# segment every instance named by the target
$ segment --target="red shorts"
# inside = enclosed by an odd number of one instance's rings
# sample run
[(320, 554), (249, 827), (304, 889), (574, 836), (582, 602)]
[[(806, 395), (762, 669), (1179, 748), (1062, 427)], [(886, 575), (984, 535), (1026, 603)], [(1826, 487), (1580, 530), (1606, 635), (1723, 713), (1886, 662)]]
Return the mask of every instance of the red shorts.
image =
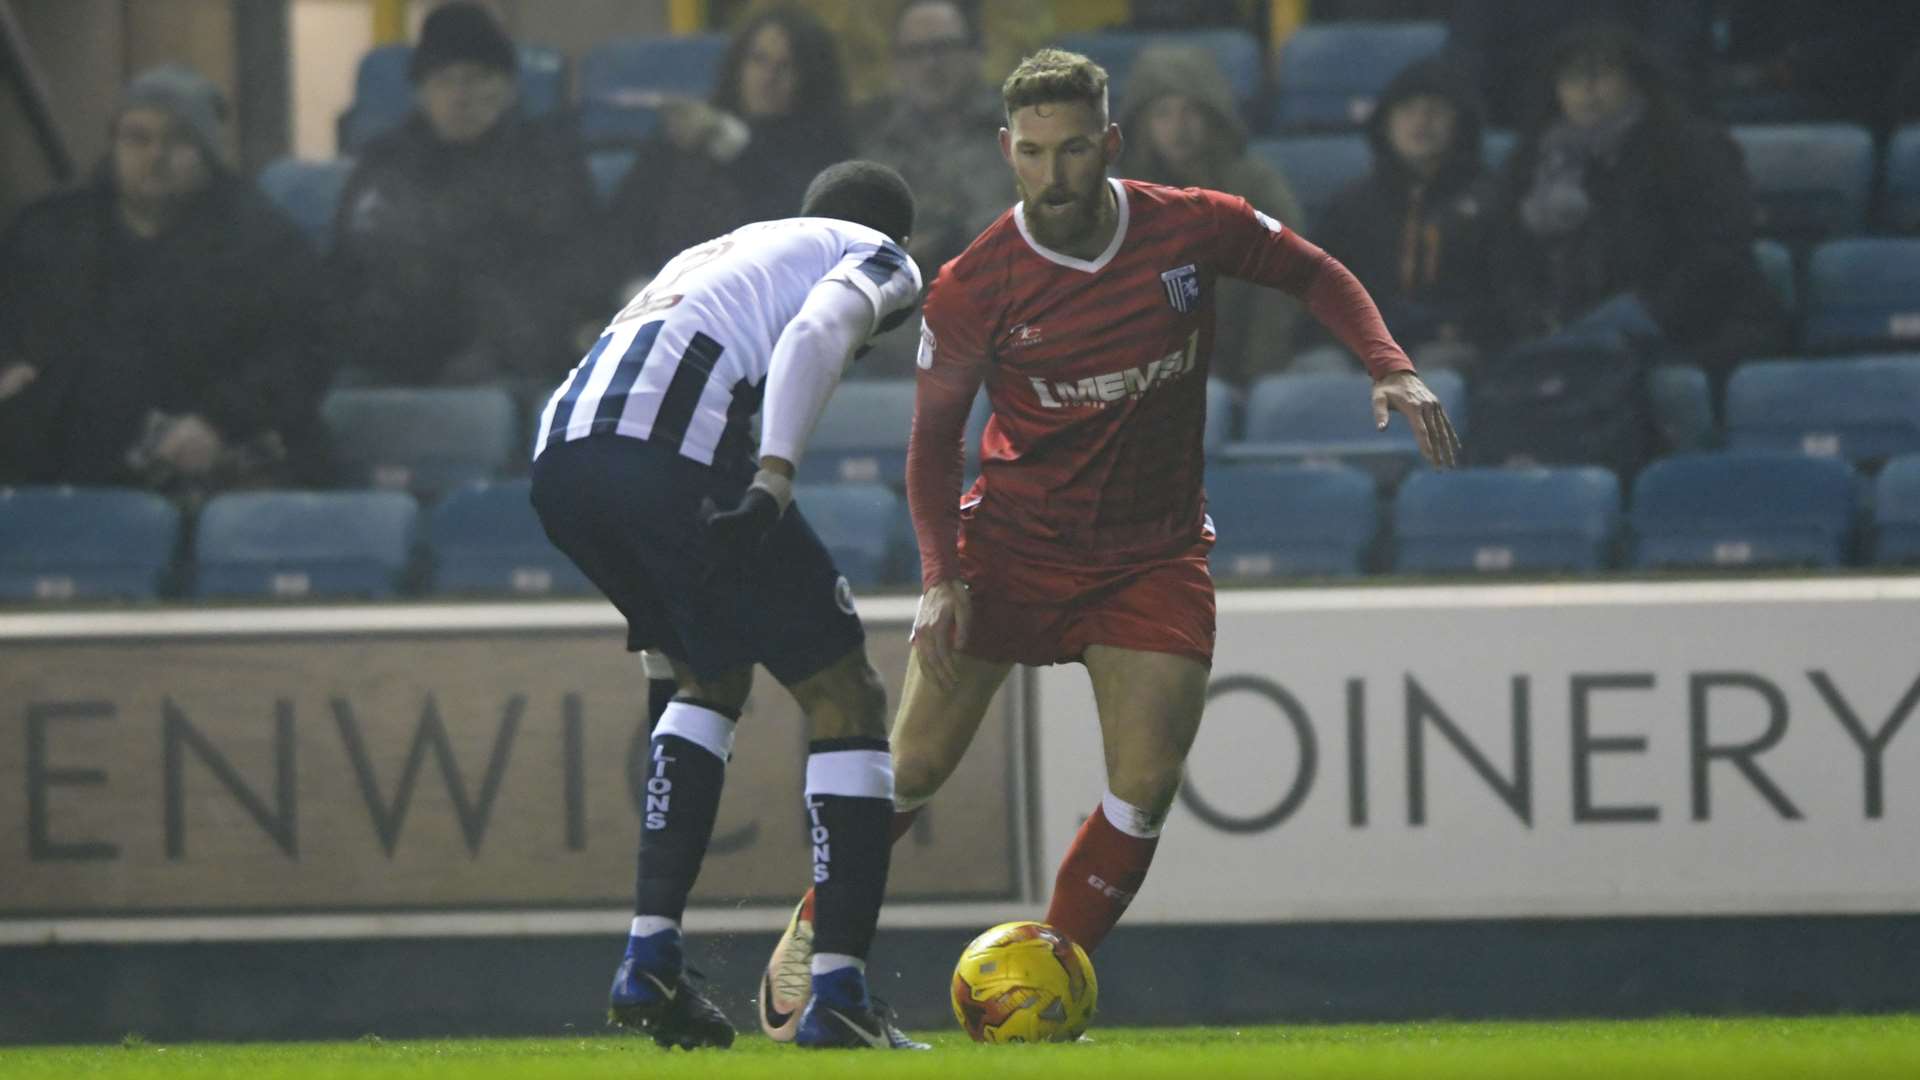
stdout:
[(1189, 549), (1169, 558), (1101, 567), (1050, 561), (1007, 552), (980, 531), (962, 527), (959, 548), (961, 572), (970, 589), (972, 621), (964, 653), (977, 658), (1039, 666), (1081, 660), (1088, 645), (1097, 645), (1186, 656), (1210, 668), (1216, 636), (1216, 604), (1207, 558), (1214, 541), (1211, 530)]

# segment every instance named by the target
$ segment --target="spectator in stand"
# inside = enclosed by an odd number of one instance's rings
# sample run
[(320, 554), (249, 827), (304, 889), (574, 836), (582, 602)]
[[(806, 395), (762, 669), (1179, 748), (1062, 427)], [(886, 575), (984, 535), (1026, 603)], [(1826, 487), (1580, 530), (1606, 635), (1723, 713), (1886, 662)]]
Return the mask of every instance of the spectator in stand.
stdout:
[[(1539, 64), (1541, 44), (1580, 27), (1602, 22), (1632, 29), (1646, 41), (1648, 50), (1670, 71), (1685, 73), (1690, 78), (1704, 71), (1711, 41), (1711, 0), (1452, 0), (1449, 6), (1449, 49), (1461, 56), (1463, 69), (1478, 73), (1482, 100), (1492, 125), (1510, 129), (1528, 121), (1525, 112)], [(1681, 86), (1670, 84), (1669, 91), (1691, 100), (1699, 97), (1702, 88), (1691, 83)]]
[(747, 21), (733, 37), (709, 103), (675, 99), (664, 104), (662, 132), (642, 148), (638, 161), (613, 198), (608, 231), (622, 275), (629, 278), (652, 273), (674, 254), (746, 223), (794, 216), (810, 179), (827, 165), (852, 156), (847, 94), (836, 41), (822, 23), (799, 7), (784, 6), (767, 10)]
[(129, 484), (180, 494), (313, 478), (325, 472), (315, 407), (327, 377), (318, 348), (318, 263), (300, 232), (229, 166), (225, 158), (227, 103), (214, 83), (182, 66), (147, 70), (128, 84), (112, 122), (110, 148), (90, 182), (24, 208), (0, 244), (0, 474), (3, 483)]
[[(1338, 192), (1313, 230), (1314, 241), (1352, 270), (1373, 297), (1396, 340), (1410, 343), (1409, 352), (1421, 368), (1469, 366), (1476, 355), (1490, 285), (1486, 277), (1485, 216), (1482, 211), (1482, 122), (1478, 98), (1471, 85), (1451, 63), (1438, 57), (1411, 64), (1388, 84), (1366, 126), (1374, 163), (1370, 174)], [(1360, 370), (1344, 349), (1330, 343), (1301, 353), (1294, 370)]]
[[(860, 124), (860, 156), (890, 165), (901, 173), (915, 193), (919, 210), (908, 252), (929, 274), (969, 246), (1014, 200), (993, 135), (1005, 121), (998, 90), (983, 81), (980, 31), (967, 7), (956, 0), (910, 0), (901, 8), (894, 25), (892, 52), (893, 96), (874, 103)], [(910, 376), (918, 338), (911, 334), (892, 334), (877, 341), (874, 351), (848, 374)]]
[[(1202, 49), (1158, 46), (1143, 50), (1134, 62), (1116, 118), (1127, 138), (1116, 171), (1119, 176), (1181, 187), (1203, 187), (1243, 197), (1256, 209), (1290, 226), (1301, 222), (1302, 212), (1283, 176), (1271, 166), (1246, 154), (1247, 130), (1236, 109), (1230, 87), (1211, 54)], [(1298, 302), (1248, 282), (1223, 279), (1217, 285), (1217, 328), (1213, 354), (1213, 374), (1241, 386), (1259, 375), (1286, 367), (1291, 358), (1291, 340), (1301, 312)]]
[(1491, 272), (1498, 328), (1509, 343), (1557, 334), (1621, 334), (1643, 351), (1701, 364), (1719, 382), (1738, 360), (1780, 352), (1789, 346), (1787, 318), (1752, 254), (1752, 203), (1738, 148), (1724, 128), (1690, 114), (1673, 98), (1668, 83), (1638, 39), (1622, 28), (1600, 26), (1571, 32), (1552, 46), (1534, 121), (1523, 132), (1492, 200)]
[(578, 257), (592, 231), (593, 188), (580, 148), (568, 130), (526, 119), (517, 108), (517, 51), (493, 16), (477, 3), (455, 2), (438, 7), (427, 17), (410, 63), (417, 105), (404, 124), (367, 145), (342, 194), (335, 258), (342, 352), (358, 381), (411, 386), (498, 383), (512, 388), (544, 386), (578, 358), (578, 336), (592, 324), (610, 286), (604, 267)]

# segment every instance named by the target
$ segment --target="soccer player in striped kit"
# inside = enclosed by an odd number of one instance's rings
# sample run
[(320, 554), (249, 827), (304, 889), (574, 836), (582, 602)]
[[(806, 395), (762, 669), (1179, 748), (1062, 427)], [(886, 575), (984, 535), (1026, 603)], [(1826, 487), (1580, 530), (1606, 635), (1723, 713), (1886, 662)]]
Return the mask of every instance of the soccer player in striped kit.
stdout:
[[(1431, 464), (1451, 466), (1458, 444), (1446, 415), (1387, 331), (1366, 291), (1342, 265), (1238, 196), (1109, 179), (1123, 136), (1108, 118), (1106, 72), (1083, 56), (1049, 48), (1023, 61), (1002, 86), (1007, 123), (999, 139), (1022, 199), (939, 273), (925, 302), (915, 418), (909, 448), (908, 493), (923, 560), (923, 591), (903, 694), (893, 730), (896, 839), (955, 768), (1012, 664), (1084, 663), (1099, 711), (1109, 787), (1082, 826), (1058, 872), (1046, 920), (1092, 952), (1100, 946), (1144, 881), (1202, 714), (1214, 642), (1215, 602), (1207, 559), (1214, 538), (1202, 488), (1205, 386), (1214, 331), (1214, 285), (1220, 277), (1242, 278), (1294, 295), (1368, 367), (1376, 426), (1402, 412)], [(819, 931), (817, 894), (802, 899), (763, 980), (762, 1026), (776, 1038), (790, 1034), (807, 985), (793, 976)], [(981, 478), (962, 498), (963, 430), (972, 399), (983, 382), (994, 411), (982, 438)]]
[[(842, 162), (814, 178), (798, 218), (750, 224), (678, 255), (627, 305), (551, 398), (542, 415), (533, 468), (532, 501), (549, 536), (628, 618), (628, 648), (662, 654), (679, 689), (653, 725), (631, 931), (610, 995), (610, 1018), (649, 1033), (661, 1046), (727, 1047), (736, 1034), (725, 1017), (687, 977), (680, 923), (713, 828), (735, 726), (759, 663), (795, 696), (809, 720), (805, 808), (817, 903), (809, 971), (810, 1003), (793, 1040), (805, 1046), (917, 1048), (868, 997), (864, 968), (886, 882), (893, 792), (883, 685), (868, 661), (851, 591), (792, 498), (792, 477), (808, 436), (847, 364), (871, 336), (904, 321), (919, 298), (921, 275), (904, 250), (915, 216), (912, 193), (894, 170), (871, 162)], [(764, 429), (756, 452), (748, 424), (758, 412)]]

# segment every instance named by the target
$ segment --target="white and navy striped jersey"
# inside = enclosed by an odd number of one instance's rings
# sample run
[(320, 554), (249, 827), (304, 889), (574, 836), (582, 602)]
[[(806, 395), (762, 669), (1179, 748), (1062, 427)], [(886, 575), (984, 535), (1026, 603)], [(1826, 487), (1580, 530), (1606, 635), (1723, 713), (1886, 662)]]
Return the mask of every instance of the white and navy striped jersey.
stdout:
[(816, 285), (831, 279), (850, 285), (870, 301), (875, 316), (869, 336), (902, 322), (918, 300), (922, 276), (911, 258), (885, 234), (859, 224), (828, 218), (794, 218), (751, 224), (679, 254), (616, 316), (591, 350), (550, 397), (536, 435), (535, 458), (550, 444), (607, 432), (667, 444), (702, 464), (733, 464), (754, 459), (749, 423), (760, 407), (776, 343)]

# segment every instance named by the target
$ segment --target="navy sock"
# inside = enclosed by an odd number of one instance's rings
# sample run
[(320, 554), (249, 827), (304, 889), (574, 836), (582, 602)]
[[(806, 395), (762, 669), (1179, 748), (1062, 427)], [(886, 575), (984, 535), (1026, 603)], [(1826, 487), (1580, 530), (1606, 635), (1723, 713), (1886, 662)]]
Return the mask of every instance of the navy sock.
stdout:
[(886, 885), (891, 846), (889, 832), (893, 814), (891, 761), (886, 739), (846, 738), (810, 742), (806, 789), (809, 842), (812, 854), (815, 897), (814, 954), (842, 955), (864, 960), (871, 946)]
[(700, 869), (714, 827), (737, 715), (709, 704), (679, 698), (665, 710), (651, 740), (651, 755), (645, 767), (642, 822), (636, 885), (635, 915), (659, 916), (679, 922)]

